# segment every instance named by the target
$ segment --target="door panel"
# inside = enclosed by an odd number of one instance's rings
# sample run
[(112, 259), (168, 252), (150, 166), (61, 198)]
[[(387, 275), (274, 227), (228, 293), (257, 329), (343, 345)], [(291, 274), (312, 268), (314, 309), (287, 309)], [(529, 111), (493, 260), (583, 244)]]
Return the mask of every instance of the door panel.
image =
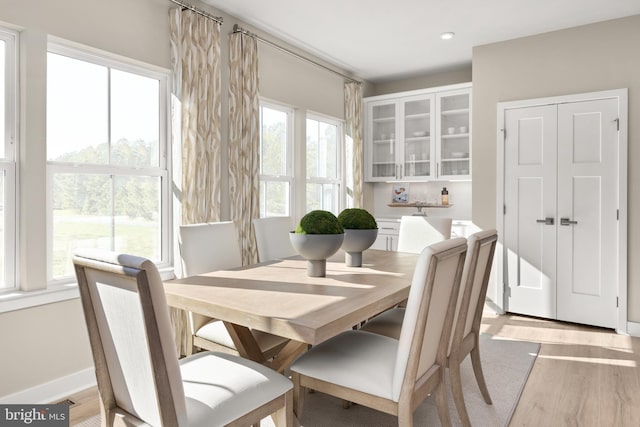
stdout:
[(556, 318), (556, 228), (555, 224), (557, 159), (555, 151), (557, 143), (556, 106), (534, 107), (505, 110), (505, 209), (504, 234), (503, 239), (507, 256), (505, 281), (508, 287), (508, 311), (531, 315)]
[(576, 222), (558, 226), (558, 275), (557, 296), (558, 300), (557, 319), (606, 327), (615, 327), (617, 323), (617, 240), (618, 172), (617, 168), (618, 148), (618, 134), (616, 120), (618, 116), (618, 104), (616, 98), (563, 104), (558, 105), (558, 138), (561, 142), (558, 147), (558, 217)]

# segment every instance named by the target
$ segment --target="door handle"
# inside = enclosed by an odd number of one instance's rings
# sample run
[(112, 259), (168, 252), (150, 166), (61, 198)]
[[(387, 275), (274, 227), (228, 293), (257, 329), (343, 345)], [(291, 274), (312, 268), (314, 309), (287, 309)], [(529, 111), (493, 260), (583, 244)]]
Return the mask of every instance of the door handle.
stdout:
[(538, 223), (542, 223), (546, 225), (554, 225), (555, 222), (553, 217), (545, 217), (547, 218), (535, 220)]
[(569, 218), (561, 218), (561, 222), (560, 225), (565, 226), (573, 225), (577, 225), (578, 223), (577, 221), (569, 220)]

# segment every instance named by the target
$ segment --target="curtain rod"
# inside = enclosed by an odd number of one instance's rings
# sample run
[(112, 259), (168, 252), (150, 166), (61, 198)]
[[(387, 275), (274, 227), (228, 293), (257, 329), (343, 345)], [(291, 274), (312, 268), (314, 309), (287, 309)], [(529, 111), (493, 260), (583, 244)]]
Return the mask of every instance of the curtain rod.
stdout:
[(179, 0), (169, 0), (169, 1), (178, 5), (185, 9), (188, 9), (196, 13), (211, 19), (221, 25), (223, 24), (223, 18), (221, 17), (217, 17), (205, 11), (199, 9), (194, 6)]
[(346, 79), (351, 82), (362, 84), (362, 82), (355, 79), (354, 78), (326, 66), (311, 59), (301, 55), (275, 43), (263, 38), (256, 34), (242, 28), (237, 24), (235, 24), (233, 30), (234, 33), (241, 33), (253, 37), (262, 42), (283, 52), (293, 56), (299, 59), (310, 63), (340, 76)]

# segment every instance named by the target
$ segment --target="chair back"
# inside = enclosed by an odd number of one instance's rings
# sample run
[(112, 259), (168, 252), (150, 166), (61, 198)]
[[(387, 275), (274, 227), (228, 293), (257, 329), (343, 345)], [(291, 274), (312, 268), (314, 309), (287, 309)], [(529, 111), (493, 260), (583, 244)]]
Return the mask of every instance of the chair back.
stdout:
[(402, 393), (412, 393), (417, 382), (435, 363), (444, 369), (446, 367), (448, 346), (467, 247), (465, 238), (456, 238), (433, 244), (423, 249), (417, 262), (410, 290), (400, 335), (392, 388), (393, 399), (399, 399)]
[(235, 225), (232, 221), (181, 225), (179, 232), (179, 245), (184, 276), (190, 276), (218, 270), (238, 267), (242, 265), (242, 261), (238, 235)]
[(289, 238), (289, 232), (295, 229), (292, 217), (271, 217), (267, 218), (259, 218), (253, 219), (253, 224), (256, 240), (259, 258), (260, 262), (270, 261), (271, 260), (293, 256), (297, 254), (292, 245)]
[[(73, 260), (94, 360), (97, 381), (104, 416), (111, 417), (119, 410), (123, 410), (137, 417), (150, 425), (186, 425), (186, 405), (183, 387), (163, 285), (155, 265), (149, 260), (135, 256), (95, 250), (79, 250)], [(107, 420), (105, 425), (111, 425), (113, 420)]]
[(454, 322), (454, 330), (452, 335), (449, 354), (454, 343), (459, 343), (474, 330), (478, 333), (480, 324), (497, 241), (497, 233), (496, 229), (491, 229), (477, 232), (469, 236), (467, 252), (459, 296), (456, 308)]
[(402, 252), (407, 252), (419, 254), (427, 246), (440, 241), (450, 239), (451, 237), (452, 218), (417, 216), (402, 216), (401, 219), (399, 231), (397, 251)]

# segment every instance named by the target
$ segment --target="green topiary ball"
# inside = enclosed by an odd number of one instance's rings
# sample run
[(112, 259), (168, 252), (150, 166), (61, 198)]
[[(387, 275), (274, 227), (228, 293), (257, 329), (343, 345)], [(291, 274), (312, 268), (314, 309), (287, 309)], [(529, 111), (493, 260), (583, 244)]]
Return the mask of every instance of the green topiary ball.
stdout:
[(338, 216), (338, 220), (344, 229), (378, 229), (377, 224), (373, 216), (369, 212), (364, 209), (354, 208), (350, 208), (342, 211)]
[(306, 214), (300, 221), (295, 231), (298, 234), (341, 234), (345, 231), (335, 215), (328, 211), (320, 210), (315, 210)]

